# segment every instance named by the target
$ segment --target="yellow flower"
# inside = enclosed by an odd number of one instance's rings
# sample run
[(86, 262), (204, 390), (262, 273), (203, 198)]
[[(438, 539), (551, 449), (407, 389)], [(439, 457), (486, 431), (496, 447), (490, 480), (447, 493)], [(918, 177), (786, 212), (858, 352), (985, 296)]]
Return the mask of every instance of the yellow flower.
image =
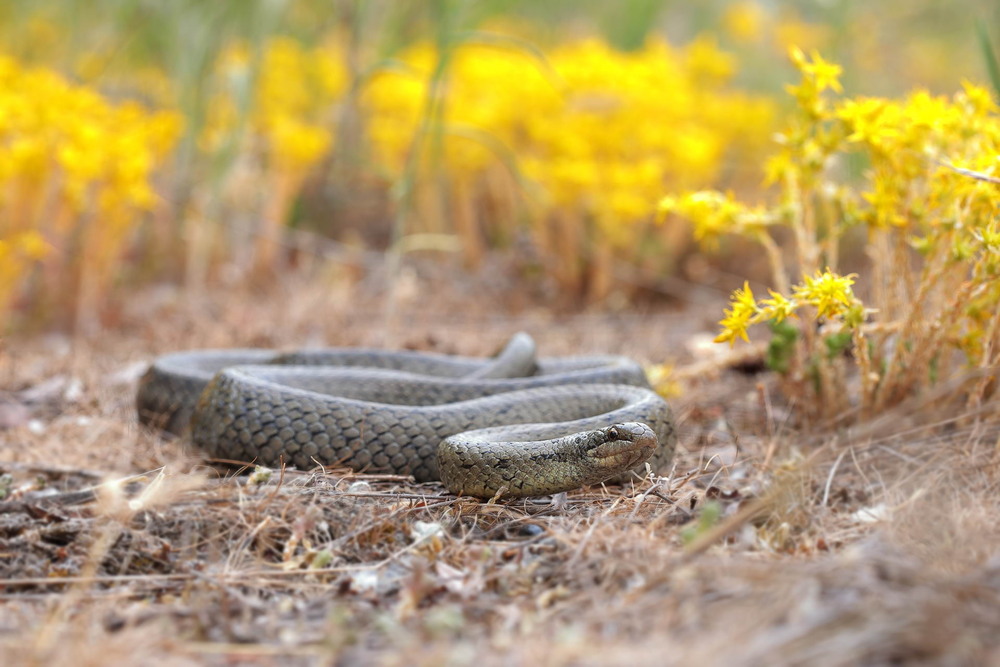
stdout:
[(980, 242), (987, 251), (994, 253), (1000, 253), (1000, 230), (996, 219), (993, 219), (983, 228), (973, 231), (974, 235)]
[(794, 316), (794, 312), (798, 305), (794, 300), (790, 300), (781, 294), (769, 289), (768, 291), (772, 298), (761, 300), (762, 311), (762, 319), (773, 319), (780, 322), (791, 316)]
[(868, 216), (869, 223), (872, 227), (881, 228), (892, 226), (903, 226), (906, 222), (906, 218), (900, 214), (899, 207), (904, 198), (900, 189), (901, 181), (892, 174), (882, 174), (874, 176), (873, 191), (862, 193), (862, 197), (872, 205), (872, 215)]
[(891, 118), (887, 123), (884, 116), (890, 106), (889, 102), (881, 99), (865, 98), (858, 98), (845, 101), (835, 112), (837, 117), (844, 121), (850, 133), (846, 140), (853, 142), (865, 142), (873, 146), (881, 147), (899, 138), (900, 134), (899, 130), (894, 127)]
[(750, 207), (734, 200), (731, 193), (722, 193), (715, 191), (698, 191), (683, 194), (679, 197), (663, 197), (657, 207), (657, 220), (662, 223), (668, 214), (673, 213), (691, 222), (694, 227), (694, 238), (706, 246), (713, 247), (724, 234), (735, 234), (756, 235), (772, 222), (772, 216), (762, 207)]
[(681, 395), (682, 389), (678, 381), (673, 378), (675, 369), (673, 364), (667, 363), (660, 363), (645, 368), (650, 385), (662, 396), (666, 398), (676, 398)]
[(40, 233), (33, 231), (29, 231), (21, 234), (15, 237), (16, 247), (21, 254), (31, 260), (38, 260), (43, 258), (48, 255), (51, 250), (51, 246), (47, 243)]
[(822, 95), (825, 90), (831, 89), (837, 92), (842, 90), (839, 81), (839, 76), (842, 70), (840, 66), (823, 60), (817, 52), (813, 51), (811, 61), (797, 45), (789, 48), (789, 56), (793, 63), (802, 75), (802, 80), (798, 86), (786, 85), (786, 91), (797, 99), (799, 107), (815, 120), (825, 118), (826, 112), (826, 105)]
[(725, 81), (731, 77), (735, 69), (735, 58), (719, 50), (714, 40), (704, 36), (698, 38), (687, 47), (687, 66), (691, 75), (695, 80), (712, 82), (717, 81)]
[(103, 173), (105, 166), (105, 158), (102, 150), (92, 150), (93, 147), (81, 147), (72, 144), (68, 144), (59, 149), (57, 155), (58, 163), (68, 172), (70, 179), (77, 179), (85, 183), (95, 179)]
[(760, 41), (766, 17), (765, 12), (759, 4), (753, 0), (743, 0), (729, 6), (724, 13), (722, 19), (724, 30), (736, 41), (742, 43), (750, 43)]
[(855, 274), (841, 276), (828, 270), (816, 273), (814, 277), (804, 276), (804, 282), (794, 288), (793, 297), (799, 301), (808, 303), (816, 307), (818, 317), (832, 317), (843, 313), (856, 301), (851, 287), (854, 283)]
[(742, 289), (736, 289), (731, 296), (731, 308), (724, 310), (725, 317), (718, 323), (722, 326), (722, 330), (713, 342), (729, 342), (732, 347), (738, 337), (745, 341), (749, 341), (747, 330), (748, 326), (755, 322), (758, 314), (758, 308), (749, 284), (745, 282)]
[(829, 88), (837, 92), (842, 92), (842, 87), (839, 81), (839, 78), (842, 72), (842, 66), (825, 61), (817, 51), (812, 51), (812, 62), (803, 62), (800, 67), (801, 70), (804, 74), (812, 77), (818, 90), (821, 92)]
[(784, 184), (790, 180), (795, 178), (799, 175), (800, 169), (793, 159), (789, 151), (782, 150), (766, 160), (765, 165), (765, 176), (764, 185), (780, 184)]
[(40, 179), (45, 175), (47, 159), (46, 152), (46, 145), (42, 137), (34, 136), (30, 134), (24, 134), (17, 138), (10, 144), (9, 151), (12, 166), (15, 171), (33, 179)]
[(990, 113), (995, 113), (998, 109), (989, 90), (981, 86), (977, 86), (966, 80), (962, 80), (962, 85), (965, 99), (976, 114), (981, 116), (985, 116)]
[(285, 116), (279, 116), (272, 122), (269, 133), (272, 139), (274, 152), (279, 163), (285, 166), (293, 168), (307, 168), (319, 160), (327, 153), (332, 142), (332, 136), (326, 128), (308, 125)]
[(729, 195), (715, 191), (700, 191), (683, 194), (679, 197), (664, 197), (658, 204), (658, 219), (662, 221), (668, 213), (674, 213), (690, 221), (694, 227), (694, 235), (697, 240), (712, 244), (722, 235), (736, 231), (739, 227), (740, 215), (745, 212), (746, 208), (734, 201)]

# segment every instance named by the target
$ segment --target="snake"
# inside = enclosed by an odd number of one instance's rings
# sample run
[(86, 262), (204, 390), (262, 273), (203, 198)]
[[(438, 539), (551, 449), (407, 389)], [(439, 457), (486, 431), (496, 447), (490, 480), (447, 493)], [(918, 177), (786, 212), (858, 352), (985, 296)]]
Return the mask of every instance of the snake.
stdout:
[(609, 481), (625, 481), (665, 467), (671, 462), (676, 444), (674, 421), (668, 403), (651, 389), (641, 365), (627, 357), (615, 355), (536, 357), (533, 338), (519, 332), (493, 357), (482, 358), (424, 352), (355, 348), (316, 348), (288, 351), (261, 349), (211, 349), (174, 352), (155, 359), (139, 383), (136, 401), (139, 422), (185, 438), (198, 450), (221, 464), (291, 465), (301, 469), (342, 465), (361, 472), (412, 476), (416, 482), (440, 481), (453, 494), (483, 498), (544, 496)]

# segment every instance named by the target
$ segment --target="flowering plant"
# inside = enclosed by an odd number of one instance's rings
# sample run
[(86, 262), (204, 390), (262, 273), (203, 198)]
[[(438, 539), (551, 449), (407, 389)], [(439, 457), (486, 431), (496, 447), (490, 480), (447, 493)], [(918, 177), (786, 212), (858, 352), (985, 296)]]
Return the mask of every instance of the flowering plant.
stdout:
[[(803, 77), (798, 85), (788, 87), (798, 106), (787, 128), (778, 135), (778, 152), (767, 162), (767, 180), (778, 186), (779, 198), (773, 206), (748, 206), (721, 192), (693, 192), (660, 200), (660, 219), (672, 214), (692, 220), (699, 241), (711, 245), (725, 234), (738, 234), (761, 242), (770, 260), (775, 288), (768, 299), (757, 301), (747, 284), (735, 291), (717, 340), (724, 343), (746, 338), (749, 325), (768, 320), (777, 331), (770, 359), (796, 389), (814, 397), (808, 407), (815, 416), (842, 415), (849, 407), (844, 351), (849, 348), (860, 370), (860, 409), (870, 414), (897, 403), (936, 380), (950, 365), (950, 351), (959, 351), (967, 366), (989, 368), (1000, 362), (1000, 237), (997, 214), (1000, 209), (1000, 117), (988, 90), (967, 82), (951, 99), (917, 91), (900, 101), (876, 98), (830, 98), (841, 91), (839, 66), (792, 48), (791, 58)], [(866, 304), (853, 293), (857, 275), (841, 275), (834, 269), (853, 229), (862, 233), (871, 271), (864, 277)], [(778, 226), (791, 230), (793, 263), (803, 282), (792, 286), (785, 255), (772, 234)], [(969, 388), (968, 401), (979, 403), (993, 386), (986, 379)], [(868, 164), (861, 179), (853, 179), (845, 168), (850, 158)], [(822, 327), (807, 324), (788, 330), (787, 319), (802, 314)]]

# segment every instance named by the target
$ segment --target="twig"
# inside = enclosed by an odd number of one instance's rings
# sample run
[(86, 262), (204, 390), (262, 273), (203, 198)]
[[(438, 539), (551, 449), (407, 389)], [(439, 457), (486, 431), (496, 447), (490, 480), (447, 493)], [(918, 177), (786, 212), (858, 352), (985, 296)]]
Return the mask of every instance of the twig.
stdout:
[(984, 173), (964, 168), (958, 167), (942, 160), (936, 160), (937, 164), (952, 170), (959, 174), (973, 178), (977, 180), (988, 182), (996, 184), (1000, 184), (1000, 178), (994, 177)]

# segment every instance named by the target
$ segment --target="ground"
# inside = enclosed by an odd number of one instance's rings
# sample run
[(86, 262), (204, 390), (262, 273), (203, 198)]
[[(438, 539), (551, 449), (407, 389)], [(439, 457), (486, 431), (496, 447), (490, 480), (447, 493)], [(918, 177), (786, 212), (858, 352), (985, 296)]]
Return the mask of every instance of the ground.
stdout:
[[(1000, 660), (1000, 569), (996, 492), (998, 433), (991, 417), (934, 414), (946, 389), (868, 423), (836, 431), (798, 425), (776, 379), (742, 354), (739, 364), (709, 345), (723, 298), (700, 289), (689, 298), (593, 312), (561, 311), (492, 273), (447, 281), (430, 269), (404, 269), (390, 298), (372, 280), (340, 277), (188, 291), (167, 286), (142, 290), (129, 299), (101, 335), (10, 337), (0, 349), (0, 472), (7, 473), (0, 510), (0, 660), (4, 664), (547, 664), (971, 664)], [(219, 473), (175, 442), (137, 427), (132, 403), (137, 379), (151, 358), (170, 350), (199, 347), (335, 345), (388, 346), (487, 355), (521, 329), (534, 335), (543, 354), (622, 353), (648, 364), (673, 363), (681, 444), (674, 469), (633, 486), (583, 489), (560, 499), (487, 503), (451, 496), (440, 485), (339, 470), (277, 471), (253, 477)]]

